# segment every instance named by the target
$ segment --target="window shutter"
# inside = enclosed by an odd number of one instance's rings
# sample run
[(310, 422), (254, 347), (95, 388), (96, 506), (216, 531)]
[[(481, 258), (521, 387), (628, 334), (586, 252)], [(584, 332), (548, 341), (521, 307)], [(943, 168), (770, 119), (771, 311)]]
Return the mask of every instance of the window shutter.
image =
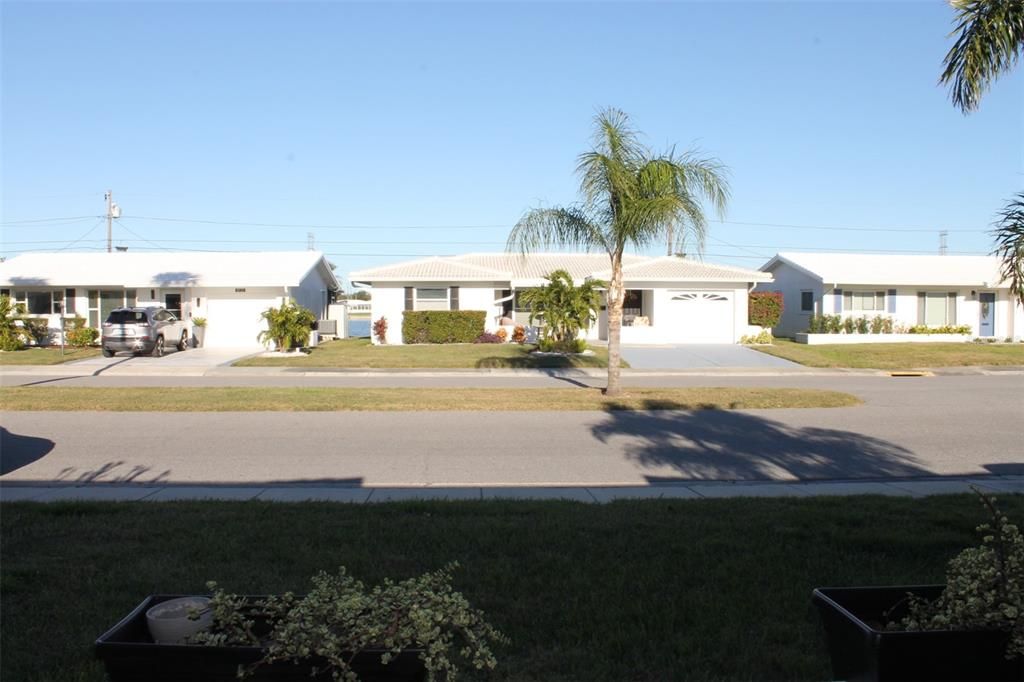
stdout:
[(845, 291), (843, 294), (843, 302), (840, 311), (853, 309), (853, 293), (849, 291)]
[(926, 296), (924, 292), (917, 292), (917, 325), (925, 325), (925, 300)]
[(946, 325), (956, 325), (956, 312), (957, 292), (949, 292), (947, 295), (947, 306)]
[(414, 302), (413, 297), (414, 287), (405, 287), (405, 299), (404, 308), (406, 311), (410, 311), (414, 309)]
[(835, 289), (834, 292), (835, 301), (834, 304), (834, 312), (838, 313), (842, 312), (843, 308), (843, 291), (840, 289)]
[(889, 289), (887, 293), (886, 307), (887, 313), (896, 313), (896, 303), (897, 289)]
[(455, 311), (459, 310), (459, 286), (453, 286), (449, 288), (449, 309)]

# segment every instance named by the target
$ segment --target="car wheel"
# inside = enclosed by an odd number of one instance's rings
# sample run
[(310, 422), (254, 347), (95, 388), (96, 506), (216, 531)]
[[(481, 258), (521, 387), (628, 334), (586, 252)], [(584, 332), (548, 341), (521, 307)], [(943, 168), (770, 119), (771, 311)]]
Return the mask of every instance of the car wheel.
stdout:
[(185, 351), (188, 346), (188, 335), (187, 331), (182, 331), (181, 337), (179, 342), (177, 346), (178, 351)]
[(103, 349), (102, 350), (102, 355), (107, 358), (111, 358), (115, 355), (115, 351), (111, 350), (105, 348)]
[(162, 357), (164, 353), (164, 337), (161, 335), (156, 338), (154, 346), (150, 354), (154, 357)]

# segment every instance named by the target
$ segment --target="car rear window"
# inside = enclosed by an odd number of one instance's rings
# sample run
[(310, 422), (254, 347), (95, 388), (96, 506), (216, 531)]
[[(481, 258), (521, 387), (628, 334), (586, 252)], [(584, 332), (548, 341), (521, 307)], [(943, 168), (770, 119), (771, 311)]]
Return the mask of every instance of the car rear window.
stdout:
[(113, 324), (122, 324), (147, 323), (145, 311), (138, 311), (120, 310), (118, 311), (112, 311), (108, 317), (107, 322)]

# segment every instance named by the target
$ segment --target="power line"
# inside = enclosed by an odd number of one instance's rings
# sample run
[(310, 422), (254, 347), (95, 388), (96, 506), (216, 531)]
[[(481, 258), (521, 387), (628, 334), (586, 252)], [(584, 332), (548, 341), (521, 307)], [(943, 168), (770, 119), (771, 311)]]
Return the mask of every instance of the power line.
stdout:
[(169, 249), (145, 238), (140, 235), (132, 230), (119, 219), (116, 220), (118, 225), (142, 241), (147, 243), (159, 249), (166, 251), (172, 251), (172, 249)]
[(88, 219), (101, 217), (103, 216), (90, 215), (85, 216), (75, 216), (56, 218), (48, 218), (12, 221), (5, 221), (0, 224), (5, 225), (11, 225), (28, 224), (50, 222), (83, 220)]
[(85, 239), (85, 238), (94, 231), (102, 224), (103, 220), (104, 219), (100, 218), (92, 226), (87, 232), (77, 239), (68, 243), (64, 246), (56, 250), (59, 251), (63, 251), (68, 249)]

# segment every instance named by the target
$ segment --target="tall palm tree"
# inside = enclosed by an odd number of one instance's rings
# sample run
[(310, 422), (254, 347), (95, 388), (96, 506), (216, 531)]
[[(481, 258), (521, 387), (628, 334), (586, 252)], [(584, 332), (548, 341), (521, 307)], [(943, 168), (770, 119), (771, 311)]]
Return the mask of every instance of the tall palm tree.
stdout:
[(958, 35), (954, 44), (945, 57), (945, 67), (939, 82), (949, 87), (953, 103), (965, 114), (977, 110), (982, 96), (1000, 74), (1009, 71), (1024, 51), (1024, 0), (949, 0), (956, 13), (956, 28), (949, 36)]
[(560, 247), (604, 250), (610, 257), (611, 276), (606, 295), (608, 310), (608, 378), (605, 394), (614, 396), (620, 392), (620, 336), (624, 295), (622, 257), (627, 246), (641, 249), (663, 238), (671, 229), (681, 245), (692, 234), (699, 253), (703, 250), (706, 225), (702, 199), (708, 199), (720, 216), (724, 213), (729, 194), (725, 167), (714, 159), (701, 158), (691, 151), (678, 156), (672, 148), (662, 155), (655, 155), (639, 142), (637, 133), (625, 112), (609, 107), (595, 116), (594, 148), (578, 156), (577, 171), (580, 178), (581, 202), (567, 207), (535, 208), (524, 214), (508, 236), (507, 249), (525, 254), (534, 249)]
[(996, 223), (995, 235), (997, 243), (995, 254), (1002, 260), (1001, 276), (1010, 283), (1010, 291), (1020, 304), (1024, 307), (1024, 192), (1020, 192), (1000, 213), (1000, 218)]

